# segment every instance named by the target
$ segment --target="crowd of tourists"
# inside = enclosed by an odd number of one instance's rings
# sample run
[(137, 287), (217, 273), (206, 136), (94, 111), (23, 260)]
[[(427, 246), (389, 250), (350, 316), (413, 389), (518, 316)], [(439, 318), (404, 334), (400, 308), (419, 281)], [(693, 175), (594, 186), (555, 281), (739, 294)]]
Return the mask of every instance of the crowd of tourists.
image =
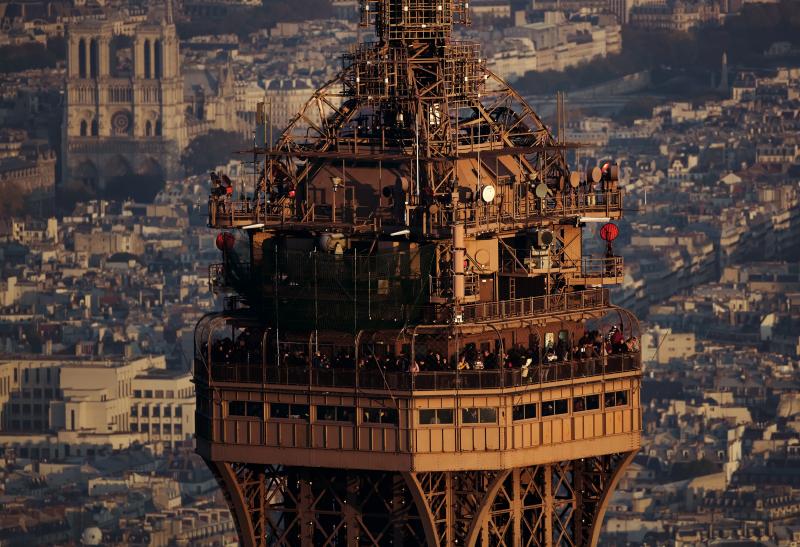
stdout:
[[(397, 355), (372, 353), (367, 346), (357, 358), (351, 348), (340, 349), (331, 355), (323, 351), (316, 351), (309, 355), (301, 349), (282, 351), (280, 357), (280, 366), (309, 368), (319, 370), (380, 370), (384, 372), (408, 372), (412, 373), (458, 371), (502, 370), (520, 369), (524, 372), (531, 367), (554, 365), (567, 362), (580, 362), (598, 359), (608, 355), (637, 353), (640, 349), (637, 337), (624, 335), (621, 327), (613, 326), (605, 336), (596, 330), (587, 331), (572, 345), (563, 338), (542, 347), (536, 342), (529, 347), (519, 344), (496, 351), (478, 348), (473, 344), (469, 344), (457, 355), (448, 358), (442, 353), (430, 349), (412, 359), (406, 351)], [(211, 362), (218, 364), (237, 364), (256, 365), (262, 363), (261, 345), (263, 336), (244, 328), (236, 338), (227, 337), (216, 340), (210, 347)], [(275, 362), (270, 358), (267, 362)]]

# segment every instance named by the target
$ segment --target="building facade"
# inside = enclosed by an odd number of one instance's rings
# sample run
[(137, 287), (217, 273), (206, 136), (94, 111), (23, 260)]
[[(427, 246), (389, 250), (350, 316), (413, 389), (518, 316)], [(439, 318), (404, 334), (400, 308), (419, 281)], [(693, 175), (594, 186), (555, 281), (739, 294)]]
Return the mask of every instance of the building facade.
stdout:
[(183, 80), (179, 66), (180, 60), (177, 36), (169, 7), (161, 21), (146, 21), (134, 27), (130, 34), (112, 21), (87, 21), (74, 25), (68, 31), (67, 85), (63, 143), (64, 164), (62, 182), (67, 186), (96, 193), (109, 190), (112, 185), (129, 183), (132, 177), (170, 178), (179, 175), (179, 156), (187, 141), (184, 111)]
[(56, 459), (77, 456), (91, 456), (104, 449), (123, 449), (137, 442), (155, 445), (158, 449), (170, 449), (194, 433), (194, 393), (189, 374), (167, 371), (164, 357), (117, 358), (103, 359), (62, 356), (24, 356), (0, 361), (0, 443), (7, 447), (13, 447), (21, 457)]

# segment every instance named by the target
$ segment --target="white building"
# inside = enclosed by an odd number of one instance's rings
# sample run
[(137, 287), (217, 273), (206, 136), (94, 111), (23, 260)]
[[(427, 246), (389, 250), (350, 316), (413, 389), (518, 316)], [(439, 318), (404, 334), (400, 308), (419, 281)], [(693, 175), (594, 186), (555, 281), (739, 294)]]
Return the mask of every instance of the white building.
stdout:
[(0, 445), (15, 447), (20, 457), (51, 459), (91, 456), (101, 449), (123, 449), (136, 442), (151, 444), (158, 449), (168, 449), (193, 435), (195, 399), (190, 373), (168, 371), (164, 356), (152, 356), (129, 359), (120, 358), (100, 359), (63, 356), (32, 356), (0, 360)]

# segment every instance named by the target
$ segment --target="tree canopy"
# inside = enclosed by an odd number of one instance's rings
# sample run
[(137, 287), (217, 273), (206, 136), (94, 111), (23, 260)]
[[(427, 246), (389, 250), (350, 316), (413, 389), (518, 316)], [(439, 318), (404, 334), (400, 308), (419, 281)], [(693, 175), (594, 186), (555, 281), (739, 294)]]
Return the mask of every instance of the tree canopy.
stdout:
[(247, 141), (243, 136), (237, 133), (214, 130), (206, 134), (198, 136), (191, 141), (181, 156), (181, 164), (188, 174), (199, 174), (206, 173), (218, 165), (224, 164), (234, 157), (233, 152), (246, 149), (252, 148), (252, 143)]

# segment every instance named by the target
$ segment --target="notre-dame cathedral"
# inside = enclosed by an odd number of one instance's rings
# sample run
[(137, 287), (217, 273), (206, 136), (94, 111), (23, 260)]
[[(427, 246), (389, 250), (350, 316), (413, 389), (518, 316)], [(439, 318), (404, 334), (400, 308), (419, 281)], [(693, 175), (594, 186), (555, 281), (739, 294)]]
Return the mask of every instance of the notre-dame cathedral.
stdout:
[(143, 21), (134, 23), (118, 20), (94, 20), (81, 22), (68, 29), (67, 83), (63, 143), (62, 186), (67, 189), (97, 195), (135, 196), (136, 192), (124, 193), (144, 185), (161, 184), (163, 180), (182, 177), (180, 154), (193, 137), (214, 129), (242, 132), (248, 128), (238, 111), (232, 74), (229, 66), (213, 72), (204, 69), (192, 71), (187, 79), (181, 68), (178, 37), (173, 19), (171, 2), (167, 0), (164, 10), (152, 10)]

